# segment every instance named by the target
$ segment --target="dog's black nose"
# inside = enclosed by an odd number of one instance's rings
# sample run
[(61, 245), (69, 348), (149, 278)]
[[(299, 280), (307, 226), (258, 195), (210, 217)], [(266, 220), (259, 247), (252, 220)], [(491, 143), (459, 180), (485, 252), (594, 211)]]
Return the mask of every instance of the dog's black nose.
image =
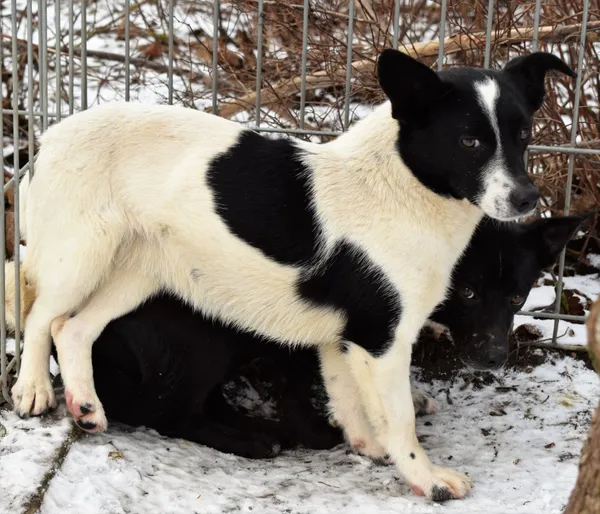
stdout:
[(496, 369), (502, 367), (508, 358), (508, 349), (505, 344), (500, 344), (500, 341), (495, 341), (495, 337), (491, 336), (487, 344), (487, 347), (485, 352), (481, 359), (484, 366), (489, 369)]
[(485, 364), (487, 368), (492, 369), (496, 369), (501, 367), (504, 363), (506, 359), (500, 358), (500, 356), (491, 356), (487, 362)]
[(533, 210), (540, 197), (540, 195), (536, 187), (532, 184), (521, 188), (511, 194), (511, 201), (516, 211), (520, 214), (525, 214)]

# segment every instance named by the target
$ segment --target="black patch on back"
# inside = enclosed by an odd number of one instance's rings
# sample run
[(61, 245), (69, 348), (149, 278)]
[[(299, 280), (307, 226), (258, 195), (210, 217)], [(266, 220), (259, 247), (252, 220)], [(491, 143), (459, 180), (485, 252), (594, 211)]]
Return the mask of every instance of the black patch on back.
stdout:
[(365, 253), (348, 242), (339, 242), (332, 254), (320, 269), (306, 274), (298, 285), (298, 291), (303, 298), (316, 304), (330, 306), (344, 311), (347, 316), (347, 323), (341, 338), (361, 346), (374, 356), (384, 353), (392, 341), (394, 329), (399, 322), (401, 311), (401, 303), (399, 295), (376, 266), (371, 263)]
[(318, 226), (312, 205), (309, 181), (311, 170), (301, 162), (302, 150), (298, 149), (294, 142), (286, 139), (268, 139), (252, 131), (245, 131), (240, 135), (236, 144), (212, 161), (207, 172), (207, 186), (215, 193), (216, 211), (235, 235), (281, 264), (299, 265), (311, 260), (316, 252), (318, 240)]

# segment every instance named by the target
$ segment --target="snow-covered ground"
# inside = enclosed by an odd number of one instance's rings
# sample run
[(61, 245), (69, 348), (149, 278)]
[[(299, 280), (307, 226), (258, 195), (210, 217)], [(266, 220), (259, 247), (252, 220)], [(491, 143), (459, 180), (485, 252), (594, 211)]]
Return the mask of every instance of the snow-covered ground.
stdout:
[[(600, 294), (600, 274), (592, 274), (582, 276), (564, 277), (564, 289), (575, 292), (581, 301), (594, 301)], [(544, 285), (544, 281), (551, 280), (551, 276), (546, 272), (531, 291), (523, 307), (523, 311), (537, 311), (548, 306), (554, 306), (555, 296), (554, 286)], [(582, 324), (565, 321), (559, 321), (557, 343), (567, 345), (585, 345), (587, 341), (586, 327)], [(535, 319), (529, 316), (519, 315), (515, 316), (514, 329), (525, 324), (534, 326), (539, 337), (544, 340), (551, 339), (554, 327), (554, 319)], [(600, 255), (589, 254), (589, 260), (592, 265), (600, 267)], [(588, 311), (584, 309), (586, 316)]]
[[(366, 459), (348, 453), (344, 446), (328, 451), (289, 451), (269, 461), (252, 461), (225, 454), (185, 441), (169, 439), (144, 429), (132, 430), (113, 424), (105, 435), (85, 435), (76, 440), (49, 484), (39, 511), (44, 514), (195, 513), (255, 512), (260, 513), (439, 513), (560, 513), (575, 482), (580, 451), (594, 406), (600, 396), (600, 384), (596, 374), (568, 356), (535, 368), (529, 373), (506, 372), (500, 391), (498, 383), (475, 390), (470, 387), (462, 390), (460, 380), (453, 384), (438, 382), (425, 388), (437, 398), (441, 411), (418, 420), (418, 435), (433, 461), (468, 472), (474, 481), (474, 489), (468, 499), (437, 505), (413, 495), (392, 467), (378, 467)], [(0, 420), (0, 513), (20, 513), (46, 473), (53, 468), (52, 456), (68, 437), (68, 423), (58, 415), (52, 420), (19, 420), (12, 412), (3, 411)]]
[[(418, 420), (418, 433), (433, 461), (468, 472), (476, 485), (466, 500), (437, 505), (413, 495), (392, 467), (381, 468), (341, 447), (328, 452), (292, 451), (268, 461), (252, 461), (224, 454), (189, 442), (164, 438), (151, 431), (112, 425), (106, 435), (80, 435), (64, 415), (64, 407), (47, 419), (20, 420), (10, 411), (0, 411), (0, 514), (23, 512), (40, 500), (42, 514), (197, 513), (251, 512), (258, 513), (437, 513), (560, 513), (575, 482), (580, 449), (600, 394), (598, 377), (576, 360), (558, 356), (555, 362), (536, 367), (529, 373), (506, 372), (500, 391), (497, 384), (461, 390), (461, 383), (437, 383), (424, 386), (438, 401), (441, 412)], [(122, 64), (101, 66), (100, 60), (89, 58), (91, 73), (87, 78), (89, 106), (124, 98)], [(167, 75), (132, 67), (132, 101), (164, 102), (167, 96)], [(175, 37), (190, 40), (189, 24), (213, 32), (210, 18), (175, 5)], [(590, 300), (600, 294), (599, 275), (566, 278), (566, 289), (576, 289)], [(560, 344), (585, 345), (584, 325), (561, 321), (559, 325)], [(533, 290), (524, 308), (531, 311), (554, 303), (553, 286), (541, 285)], [(123, 54), (125, 42), (99, 35), (89, 39), (87, 48)], [(95, 2), (87, 23), (101, 25), (109, 19), (118, 1)], [(542, 338), (551, 337), (554, 322), (518, 315), (515, 325), (531, 324), (539, 328)], [(193, 103), (198, 109), (210, 106), (210, 96), (201, 82), (193, 84)], [(331, 128), (339, 129), (338, 115), (326, 106), (310, 106), (316, 115), (331, 118)], [(54, 5), (48, 4), (49, 47), (55, 46)], [(133, 23), (141, 16), (153, 16), (153, 4), (142, 3), (132, 18)], [(6, 2), (2, 8), (3, 33), (10, 33), (8, 16), (12, 3)], [(152, 41), (132, 35), (132, 56), (139, 56), (139, 47)], [(54, 76), (51, 65), (49, 76), (49, 111), (54, 111)], [(81, 102), (79, 69), (77, 64), (74, 95), (75, 111)], [(369, 106), (350, 105), (354, 118), (364, 117), (369, 111)], [(62, 2), (61, 27), (67, 28), (67, 2)], [(187, 83), (174, 76), (175, 90), (184, 93)], [(251, 112), (239, 113), (236, 121), (252, 122)], [(209, 67), (196, 63), (195, 72), (210, 74)], [(600, 268), (600, 256), (591, 256), (588, 261)], [(24, 22), (17, 36), (27, 39)], [(264, 110), (266, 121), (277, 114)], [(232, 20), (231, 30), (244, 21)], [(81, 27), (80, 18), (75, 21), (75, 31)], [(68, 72), (63, 59), (63, 74)]]

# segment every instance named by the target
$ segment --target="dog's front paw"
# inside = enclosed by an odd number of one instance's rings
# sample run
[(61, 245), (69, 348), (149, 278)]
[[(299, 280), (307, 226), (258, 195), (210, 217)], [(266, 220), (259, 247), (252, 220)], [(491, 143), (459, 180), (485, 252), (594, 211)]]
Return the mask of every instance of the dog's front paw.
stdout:
[(418, 416), (420, 416), (437, 413), (438, 408), (437, 402), (431, 397), (419, 389), (413, 389), (412, 394), (415, 413)]
[(429, 483), (423, 487), (417, 484), (410, 484), (414, 493), (421, 496), (425, 496), (429, 499), (436, 502), (443, 502), (452, 499), (460, 499), (465, 497), (472, 488), (472, 481), (468, 476), (452, 469), (433, 465), (431, 469), (432, 475), (428, 481)]
[(432, 334), (435, 340), (438, 341), (445, 337), (451, 340), (451, 334), (448, 327), (434, 321), (428, 320), (424, 325)]
[(26, 418), (30, 416), (39, 416), (47, 414), (50, 410), (56, 408), (56, 401), (54, 391), (49, 376), (34, 376), (32, 380), (27, 373), (20, 373), (17, 381), (11, 391), (14, 405), (14, 409), (21, 418)]
[(102, 404), (95, 393), (87, 393), (76, 390), (66, 390), (65, 393), (67, 408), (74, 418), (74, 420), (78, 427), (87, 432), (93, 433), (106, 431), (107, 425), (107, 421)]

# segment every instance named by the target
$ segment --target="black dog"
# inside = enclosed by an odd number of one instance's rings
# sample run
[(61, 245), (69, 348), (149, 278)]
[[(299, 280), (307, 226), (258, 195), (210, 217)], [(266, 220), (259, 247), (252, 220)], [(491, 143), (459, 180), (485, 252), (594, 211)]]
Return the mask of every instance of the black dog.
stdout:
[[(162, 294), (130, 313), (110, 323), (93, 346), (94, 378), (99, 396), (110, 418), (135, 426), (141, 425), (155, 429), (164, 435), (188, 439), (226, 452), (254, 458), (275, 456), (279, 449), (300, 445), (311, 448), (329, 448), (342, 441), (341, 435), (315, 410), (311, 401), (311, 385), (319, 377), (316, 355), (312, 350), (291, 350), (204, 318), (173, 297)], [(519, 310), (542, 269), (552, 264), (563, 247), (582, 221), (583, 217), (564, 217), (539, 220), (526, 224), (500, 224), (487, 220), (482, 222), (454, 273), (454, 286), (447, 301), (434, 313), (433, 320), (448, 327), (466, 361), (480, 367), (495, 367), (502, 364), (508, 357), (508, 337), (514, 315)], [(237, 373), (241, 366), (256, 358), (260, 368), (261, 363), (279, 398), (279, 422), (257, 419), (237, 413), (223, 398), (221, 384)], [(426, 409), (427, 397), (415, 395), (416, 411)]]
[[(99, 396), (104, 404), (108, 417), (133, 426), (144, 426), (155, 429), (161, 434), (197, 442), (224, 452), (251, 458), (265, 458), (275, 456), (280, 449), (301, 445), (312, 449), (329, 448), (342, 441), (341, 432), (330, 426), (325, 418), (317, 414), (310, 401), (310, 390), (314, 376), (309, 370), (315, 370), (316, 354), (311, 349), (297, 352), (225, 326), (219, 322), (206, 319), (172, 296), (161, 294), (133, 312), (109, 324), (93, 347), (94, 378)], [(258, 357), (275, 359), (280, 374), (274, 385), (281, 397), (278, 405), (279, 422), (260, 419), (240, 414), (227, 403), (221, 389), (222, 384), (237, 373), (240, 367)]]
[(466, 252), (453, 272), (452, 289), (448, 300), (439, 306), (432, 315), (433, 321), (448, 328), (449, 333), (459, 347), (459, 353), (464, 363), (476, 369), (491, 369), (501, 367), (509, 358), (509, 337), (515, 314), (522, 308), (535, 281), (540, 276), (540, 272), (555, 263), (561, 251), (578, 228), (590, 215), (539, 219), (530, 223), (498, 223), (488, 218), (484, 218), (475, 233)]

